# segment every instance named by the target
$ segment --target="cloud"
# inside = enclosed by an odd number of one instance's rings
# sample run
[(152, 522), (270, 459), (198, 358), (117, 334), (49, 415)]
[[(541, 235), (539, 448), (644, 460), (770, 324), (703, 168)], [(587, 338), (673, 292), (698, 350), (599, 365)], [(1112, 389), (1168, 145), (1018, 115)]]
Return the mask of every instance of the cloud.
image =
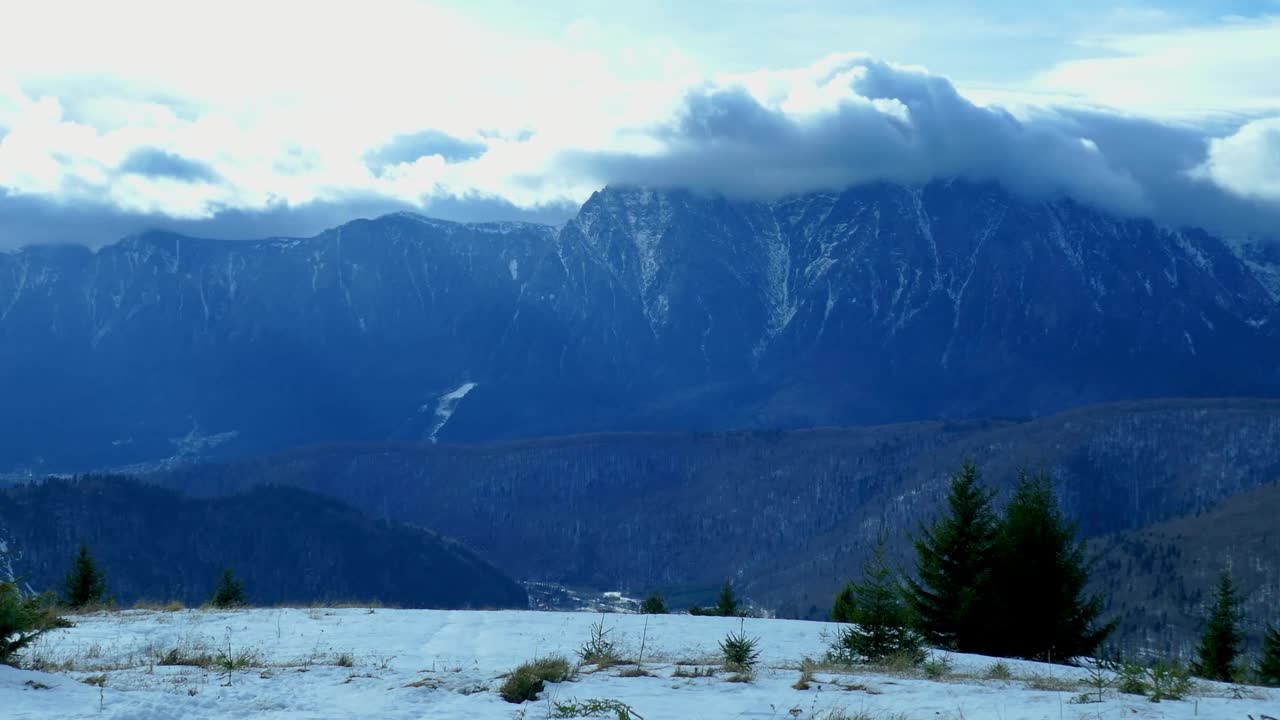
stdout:
[(209, 165), (155, 148), (143, 147), (131, 151), (123, 160), (118, 169), (121, 173), (139, 175), (151, 178), (163, 178), (187, 182), (212, 182), (218, 179), (218, 173)]
[(292, 205), (281, 203), (258, 209), (221, 208), (206, 218), (181, 219), (158, 213), (128, 211), (107, 203), (59, 201), (42, 196), (14, 194), (0, 187), (0, 251), (11, 251), (24, 246), (77, 244), (97, 248), (133, 234), (153, 229), (163, 229), (197, 237), (243, 240), (280, 236), (307, 237), (358, 218), (370, 218), (399, 211), (428, 212), (434, 217), (461, 222), (484, 220), (518, 220), (559, 224), (568, 218), (577, 207), (552, 204), (530, 208), (520, 208), (501, 198), (479, 194), (464, 196), (439, 195), (413, 204), (370, 193), (351, 194), (340, 198)]
[(680, 186), (753, 197), (772, 197), (819, 189), (838, 189), (875, 179), (916, 184), (937, 177), (963, 176), (1000, 182), (1011, 189), (1033, 195), (1068, 194), (1113, 210), (1141, 211), (1144, 200), (1142, 190), (1126, 172), (1111, 165), (1090, 143), (1054, 124), (1022, 122), (1000, 109), (979, 107), (962, 97), (948, 80), (919, 69), (901, 67), (863, 57), (849, 56), (819, 64), (793, 82), (783, 95), (768, 103), (742, 85), (704, 87), (689, 93), (676, 121), (652, 132), (663, 148), (654, 154), (570, 152), (562, 159), (566, 167), (608, 182)]
[(478, 158), (485, 153), (488, 147), (486, 143), (461, 139), (438, 130), (428, 129), (412, 133), (398, 135), (387, 143), (365, 155), (366, 164), (375, 172), (380, 172), (385, 168), (403, 163), (411, 163), (423, 157), (439, 156), (447, 163), (459, 163)]
[(1217, 178), (1206, 167), (1225, 137), (1208, 134), (1203, 128), (1094, 111), (1059, 110), (1052, 115), (1053, 121), (1066, 124), (1071, 131), (1090, 137), (1111, 163), (1126, 170), (1141, 186), (1149, 208), (1147, 215), (1160, 222), (1174, 226), (1200, 227), (1220, 235), (1280, 238), (1280, 198), (1266, 199), (1249, 190), (1241, 175), (1235, 175), (1236, 183), (1226, 181), (1225, 169), (1219, 162)]
[(1274, 72), (1276, 47), (1280, 40), (1280, 16), (1272, 15), (1254, 18), (1229, 17), (1212, 22), (1155, 31), (1107, 34), (1084, 39), (1081, 44), (1092, 56), (1059, 62), (1030, 81), (1042, 91), (1067, 94), (1082, 100), (1154, 115), (1197, 118), (1274, 112), (1280, 108), (1280, 74)]
[[(796, 74), (744, 76), (691, 91), (672, 120), (643, 132), (654, 144), (647, 152), (569, 151), (560, 155), (560, 169), (609, 183), (680, 187), (754, 198), (771, 198), (814, 190), (835, 190), (873, 180), (916, 184), (950, 176), (998, 182), (1011, 191), (1033, 199), (1067, 196), (1121, 216), (1149, 216), (1168, 225), (1197, 225), (1224, 234), (1268, 234), (1280, 226), (1280, 203), (1271, 203), (1277, 175), (1274, 143), (1271, 155), (1261, 154), (1261, 144), (1277, 142), (1276, 125), (1247, 126), (1231, 138), (1217, 139), (1201, 128), (1105, 112), (1034, 108), (1019, 118), (997, 107), (981, 107), (962, 96), (949, 80), (918, 68), (901, 67), (860, 56), (840, 56)], [(1234, 182), (1214, 170), (1230, 165)], [(1211, 170), (1197, 171), (1208, 160)]]
[(1193, 173), (1206, 178), (1240, 196), (1260, 201), (1280, 202), (1280, 116), (1247, 123), (1231, 136), (1213, 139), (1209, 145), (1208, 158)]
[(502, 197), (480, 193), (467, 193), (459, 195), (438, 195), (426, 200), (423, 208), (418, 211), (432, 216), (459, 222), (485, 222), (520, 221), (556, 225), (561, 225), (576, 214), (580, 207), (580, 203), (567, 200), (556, 200), (527, 207), (521, 207)]
[[(711, 191), (764, 196), (884, 179), (908, 183), (957, 174), (998, 181), (1031, 197), (1067, 194), (1111, 211), (1228, 231), (1277, 225), (1264, 167), (1248, 167), (1244, 122), (1280, 114), (1280, 75), (1270, 71), (1280, 18), (1228, 19), (1188, 2), (1159, 11), (1114, 9), (1106, 0), (1084, 0), (1064, 14), (1023, 3), (929, 3), (925, 11), (881, 0), (805, 3), (803, 8), (722, 2), (690, 7), (671, 2), (606, 12), (578, 7), (572, 23), (552, 3), (494, 15), (479, 4), (374, 0), (356, 6), (236, 0), (195, 8), (157, 0), (126, 0), (108, 5), (48, 0), (23, 11), (23, 24), (0, 25), (0, 190), (62, 209), (69, 218), (98, 214), (109, 227), (145, 222), (222, 233), (231, 218), (262, 219), (265, 235), (284, 217), (298, 218), (296, 233), (313, 232), (317, 208), (361, 210), (363, 202), (465, 218), (559, 218), (605, 183), (683, 184)], [(798, 70), (796, 64), (848, 47), (874, 50), (878, 56), (920, 60), (959, 75), (959, 85), (929, 72), (842, 54)], [(1092, 115), (1064, 108), (1084, 104), (1123, 107)], [(155, 33), (154, 27), (200, 26), (204, 33)], [(75, 235), (53, 229), (29, 227), (21, 235)], [(237, 52), (224, 53), (227, 36), (237, 37)], [(303, 15), (308, 32), (292, 32)]]

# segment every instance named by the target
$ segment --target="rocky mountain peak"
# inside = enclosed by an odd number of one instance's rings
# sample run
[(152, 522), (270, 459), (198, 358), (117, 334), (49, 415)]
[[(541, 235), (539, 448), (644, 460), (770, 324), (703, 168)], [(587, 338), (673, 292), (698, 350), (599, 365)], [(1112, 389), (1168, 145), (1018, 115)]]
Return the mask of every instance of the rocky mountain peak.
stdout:
[[(213, 436), (234, 437), (217, 452), (240, 454), (326, 440), (431, 439), (450, 441), (640, 428), (701, 429), (862, 423), (978, 415), (1037, 415), (1095, 401), (1175, 395), (1273, 394), (1280, 390), (1276, 301), (1258, 255), (1246, 256), (1203, 232), (1108, 216), (1069, 200), (1029, 201), (991, 185), (952, 179), (913, 187), (881, 183), (765, 201), (739, 200), (684, 191), (612, 186), (595, 193), (563, 228), (525, 223), (451, 223), (404, 212), (346, 224), (312, 238), (227, 242), (148, 232), (94, 252), (36, 247), (0, 256), (0, 391), (14, 409), (0, 427), (0, 467), (72, 469), (169, 457), (174, 439), (197, 425)], [(448, 421), (439, 426), (436, 409), (448, 405)], [(446, 401), (463, 385), (475, 390)]]

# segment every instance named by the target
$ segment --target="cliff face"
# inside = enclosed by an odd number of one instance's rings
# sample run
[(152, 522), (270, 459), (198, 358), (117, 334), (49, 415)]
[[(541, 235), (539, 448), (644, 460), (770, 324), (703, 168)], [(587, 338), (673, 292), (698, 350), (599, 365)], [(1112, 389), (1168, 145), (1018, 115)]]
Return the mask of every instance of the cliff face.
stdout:
[(563, 229), (524, 224), (454, 224), (401, 214), (347, 224), (310, 239), (221, 242), (150, 233), (95, 251), (35, 246), (0, 258), (0, 468), (40, 471), (241, 456), (302, 444), (335, 441), (430, 440), (474, 441), (603, 430), (769, 428), (996, 415), (1034, 416), (1093, 402), (1158, 396), (1273, 395), (1280, 387), (1275, 299), (1260, 281), (1263, 268), (1206, 234), (1111, 218), (1071, 202), (1027, 203), (993, 187), (952, 181), (915, 188), (877, 184), (761, 204), (678, 192), (615, 187), (598, 192)]

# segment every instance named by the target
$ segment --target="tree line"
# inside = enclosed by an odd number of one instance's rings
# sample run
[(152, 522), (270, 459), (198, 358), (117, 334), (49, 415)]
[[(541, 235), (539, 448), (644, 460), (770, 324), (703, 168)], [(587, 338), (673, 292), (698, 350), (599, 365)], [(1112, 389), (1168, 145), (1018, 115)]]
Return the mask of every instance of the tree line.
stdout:
[[(23, 593), (19, 581), (0, 582), (0, 664), (11, 664), (18, 652), (36, 640), (40, 635), (54, 629), (68, 627), (72, 624), (59, 615), (59, 610), (84, 611), (111, 605), (105, 573), (101, 569), (85, 543), (81, 543), (58, 593), (48, 592), (41, 594)], [(235, 576), (231, 568), (225, 568), (209, 601), (210, 606), (222, 609), (238, 607), (246, 603), (244, 586)]]
[[(994, 491), (982, 484), (977, 466), (967, 462), (951, 476), (944, 514), (913, 537), (916, 575), (905, 577), (887, 564), (883, 533), (858, 582), (849, 581), (834, 598), (830, 619), (850, 625), (840, 632), (843, 660), (878, 661), (897, 653), (916, 654), (924, 644), (959, 652), (1062, 663), (1083, 657), (1094, 657), (1116, 623), (1099, 621), (1103, 598), (1086, 592), (1092, 563), (1075, 527), (1059, 510), (1049, 475), (1022, 470), (1011, 497), (1001, 512), (996, 510)], [(1248, 673), (1237, 664), (1242, 639), (1240, 601), (1228, 574), (1223, 572), (1192, 667), (1196, 676), (1230, 682)], [(1252, 673), (1264, 684), (1280, 686), (1280, 630), (1268, 627), (1262, 657)]]

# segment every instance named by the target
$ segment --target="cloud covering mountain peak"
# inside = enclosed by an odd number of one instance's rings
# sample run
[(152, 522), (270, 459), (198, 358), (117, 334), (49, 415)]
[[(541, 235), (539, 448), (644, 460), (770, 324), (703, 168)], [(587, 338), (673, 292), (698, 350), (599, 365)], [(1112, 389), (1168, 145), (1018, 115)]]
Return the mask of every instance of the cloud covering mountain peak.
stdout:
[[(646, 37), (585, 19), (553, 32), (484, 21), (458, 9), (394, 0), (374, 0), (359, 9), (307, 9), (308, 33), (294, 33), (292, 11), (282, 5), (263, 16), (251, 2), (239, 0), (199, 16), (229, 33), (245, 25), (256, 42), (229, 56), (219, 43), (172, 32), (155, 45), (139, 26), (111, 23), (117, 11), (89, 13), (84, 26), (112, 26), (113, 33), (57, 35), (65, 10), (33, 9), (32, 32), (0, 34), (0, 157), (0, 249), (44, 240), (100, 245), (143, 227), (171, 226), (209, 237), (315, 233), (321, 220), (407, 208), (452, 219), (535, 219), (559, 222), (603, 184), (677, 186), (726, 195), (772, 197), (878, 181), (916, 184), (950, 176), (997, 182), (1025, 198), (1068, 196), (1122, 216), (1148, 216), (1163, 224), (1200, 226), (1223, 235), (1271, 236), (1280, 225), (1280, 131), (1280, 91), (1266, 74), (1224, 73), (1268, 52), (1280, 20), (1243, 20), (1222, 28), (1140, 36), (1110, 34), (1103, 45), (1072, 44), (1073, 54), (1106, 53), (1085, 62), (1040, 59), (1057, 70), (1032, 74), (1023, 85), (982, 84), (968, 64), (914, 43), (909, 52), (965, 77), (952, 78), (879, 58), (903, 56), (872, 43), (864, 16), (846, 46), (878, 48), (879, 55), (833, 52), (831, 43), (813, 45), (810, 55), (770, 55), (771, 37), (747, 34), (761, 51), (751, 65), (686, 52), (698, 42)], [(1178, 117), (1153, 110), (1181, 75), (1189, 82), (1185, 95), (1210, 105), (1231, 100), (1211, 117)], [(1138, 89), (1135, 77), (1163, 89), (1141, 103), (1097, 105), (1120, 86)], [(1204, 78), (1249, 76), (1228, 95), (1215, 95)], [(143, 15), (179, 20), (166, 5), (128, 0)], [(1199, 37), (1194, 57), (1168, 49)], [(997, 43), (994, 27), (979, 23), (969, 30)], [(1152, 68), (1168, 68), (1169, 77), (1156, 84)], [(1091, 15), (1090, 32), (1106, 23)]]
[(995, 182), (1024, 197), (1048, 199), (1065, 196), (1122, 216), (1148, 216), (1170, 225), (1198, 225), (1223, 234), (1266, 234), (1280, 222), (1280, 189), (1274, 163), (1264, 161), (1280, 151), (1280, 135), (1272, 119), (1253, 122), (1224, 137), (1209, 136), (1196, 128), (1106, 112), (1033, 108), (1018, 116), (998, 106), (981, 106), (963, 96), (948, 79), (919, 68), (896, 65), (861, 55), (831, 57), (804, 71), (768, 78), (734, 78), (690, 90), (671, 120), (644, 131), (652, 141), (649, 151), (568, 151), (561, 158), (562, 170), (606, 183), (680, 187), (739, 196), (768, 198), (879, 181), (912, 184), (953, 177)]

